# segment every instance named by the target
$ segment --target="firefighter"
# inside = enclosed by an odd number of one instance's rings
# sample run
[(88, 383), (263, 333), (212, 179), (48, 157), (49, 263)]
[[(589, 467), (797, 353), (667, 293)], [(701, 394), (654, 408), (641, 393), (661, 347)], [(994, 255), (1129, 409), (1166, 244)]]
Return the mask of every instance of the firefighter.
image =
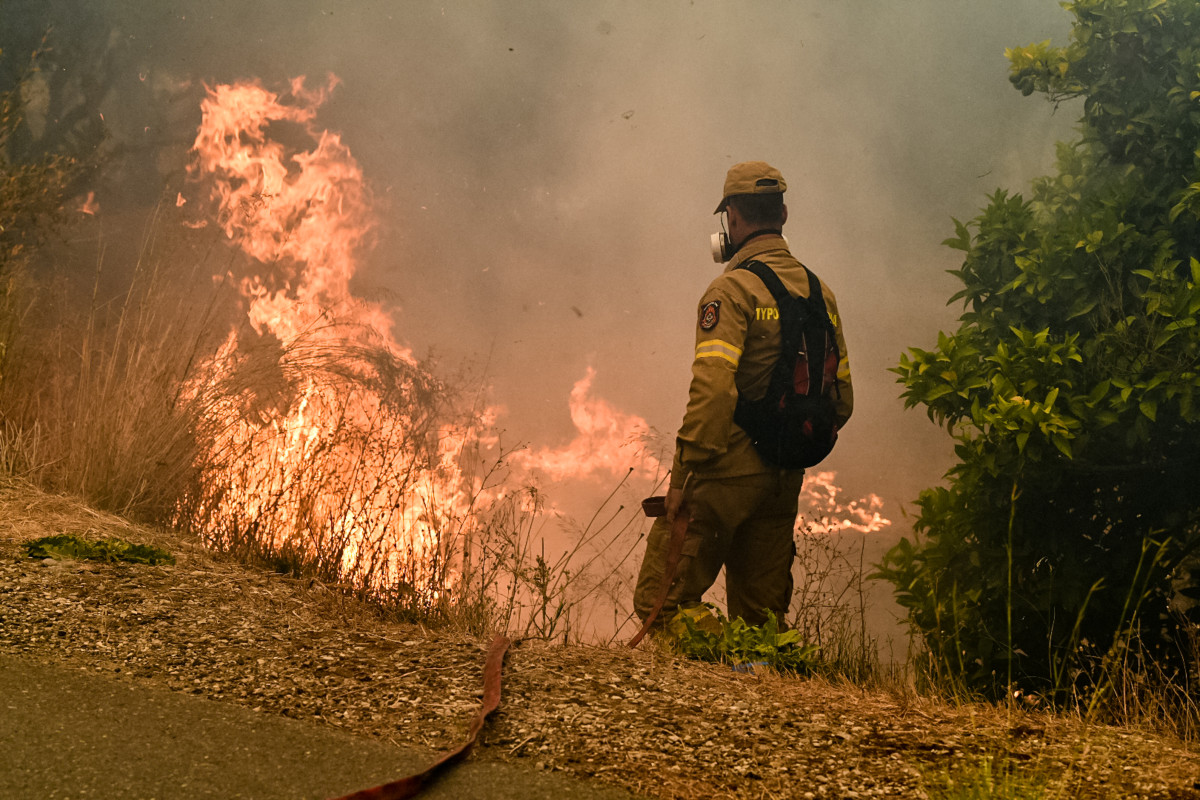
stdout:
[[(635, 612), (644, 620), (651, 614), (661, 591), (672, 525), (678, 513), (690, 514), (682, 554), (658, 621), (669, 620), (680, 607), (698, 619), (706, 615), (699, 603), (725, 566), (729, 618), (740, 617), (749, 625), (761, 625), (770, 610), (783, 625), (792, 594), (793, 535), (804, 471), (774, 468), (762, 460), (745, 432), (732, 421), (738, 398), (756, 399), (764, 397), (781, 344), (778, 307), (770, 292), (757, 275), (737, 266), (753, 258), (773, 269), (791, 295), (809, 297), (808, 275), (781, 234), (788, 212), (782, 198), (787, 186), (780, 172), (764, 162), (744, 162), (729, 168), (717, 214), (724, 214), (726, 233), (714, 235), (714, 259), (726, 263), (725, 269), (707, 288), (698, 305), (695, 352), (687, 409), (678, 433), (665, 514), (651, 528), (634, 595)], [(834, 295), (822, 281), (821, 288), (834, 328), (840, 355), (837, 374), (840, 397), (835, 407), (839, 429), (851, 416), (853, 398), (843, 330)]]

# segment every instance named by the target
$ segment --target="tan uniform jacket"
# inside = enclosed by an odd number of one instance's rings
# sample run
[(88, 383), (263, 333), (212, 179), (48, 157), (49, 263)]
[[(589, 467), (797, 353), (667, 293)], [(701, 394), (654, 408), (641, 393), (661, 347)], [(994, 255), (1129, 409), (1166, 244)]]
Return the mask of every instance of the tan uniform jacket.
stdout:
[[(807, 272), (791, 254), (782, 236), (757, 237), (742, 247), (720, 275), (708, 287), (699, 304), (696, 347), (688, 405), (678, 436), (670, 485), (682, 489), (688, 474), (716, 478), (755, 474), (772, 470), (758, 455), (746, 433), (732, 421), (738, 396), (742, 395), (753, 401), (765, 395), (780, 348), (780, 329), (777, 304), (763, 282), (750, 271), (736, 268), (748, 260), (759, 260), (774, 270), (792, 296), (809, 296)], [(836, 410), (840, 429), (852, 414), (853, 397), (846, 345), (835, 296), (822, 280), (822, 292), (835, 329), (841, 359), (838, 371), (840, 397)]]

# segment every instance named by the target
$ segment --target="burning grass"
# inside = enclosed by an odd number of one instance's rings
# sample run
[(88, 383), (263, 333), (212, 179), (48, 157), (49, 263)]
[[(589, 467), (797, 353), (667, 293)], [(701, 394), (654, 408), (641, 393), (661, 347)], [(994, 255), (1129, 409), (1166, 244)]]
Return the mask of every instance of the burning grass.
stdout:
[[(249, 388), (236, 377), (247, 372), (258, 378), (254, 352), (234, 351), (210, 361), (188, 390), (203, 393), (218, 386), (217, 396), (204, 404), (206, 417), (219, 431), (196, 493), (179, 505), (177, 521), (200, 531), (216, 548), (285, 564), (294, 571), (314, 574), (327, 581), (347, 583), (372, 596), (411, 593), (410, 604), (430, 606), (453, 584), (457, 567), (455, 553), (461, 549), (475, 498), (484, 489), (462, 472), (472, 440), (471, 429), (448, 420), (453, 402), (442, 386), (420, 367), (394, 357), (387, 350), (325, 340), (339, 325), (334, 321), (272, 350), (267, 359), (277, 385), (270, 395)], [(221, 385), (232, 376), (235, 387)]]

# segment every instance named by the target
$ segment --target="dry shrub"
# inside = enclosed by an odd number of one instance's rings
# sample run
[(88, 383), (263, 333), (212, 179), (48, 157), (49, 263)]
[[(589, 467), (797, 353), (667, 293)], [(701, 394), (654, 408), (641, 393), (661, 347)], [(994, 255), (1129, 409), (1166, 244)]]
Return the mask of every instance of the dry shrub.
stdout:
[(353, 344), (354, 336), (337, 334), (347, 324), (332, 317), (285, 345), (268, 336), (209, 362), (188, 387), (203, 408), (213, 437), (195, 490), (182, 501), (176, 522), (200, 531), (217, 548), (273, 563), (280, 569), (343, 584), (361, 594), (424, 615), (453, 584), (466, 527), (472, 524), (478, 489), (463, 464), (476, 464), (476, 439), (469, 415), (457, 413), (451, 392), (424, 368), (393, 356), (385, 349)]
[[(546, 511), (545, 499), (536, 484), (528, 483), (500, 492), (479, 514), (464, 547), (462, 578), (456, 607), (447, 610), (452, 620), (472, 631), (485, 619), (496, 628), (523, 636), (568, 641), (615, 640), (631, 620), (632, 583), (626, 569), (641, 540), (638, 531), (647, 525), (639, 507), (634, 509), (615, 500), (631, 478), (632, 469), (597, 507), (585, 524)], [(547, 540), (566, 543), (563, 548), (547, 555)], [(545, 526), (557, 524), (559, 531), (546, 531)]]

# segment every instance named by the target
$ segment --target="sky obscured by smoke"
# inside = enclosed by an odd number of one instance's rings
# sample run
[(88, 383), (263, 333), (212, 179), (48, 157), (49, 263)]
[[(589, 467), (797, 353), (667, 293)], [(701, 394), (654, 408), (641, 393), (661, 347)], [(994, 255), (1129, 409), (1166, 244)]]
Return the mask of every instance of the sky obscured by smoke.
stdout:
[(9, 53), (51, 24), (64, 49), (49, 60), (67, 62), (70, 47), (91, 47), (111, 85), (99, 103), (114, 141), (126, 146), (124, 186), (141, 186), (137, 197), (98, 197), (102, 207), (150, 205), (165, 187), (181, 182), (204, 85), (254, 77), (280, 90), (297, 74), (323, 84), (332, 73), (341, 80), (318, 123), (341, 133), (374, 188), (379, 216), (378, 241), (355, 282), (362, 295), (396, 306), (396, 333), (419, 353), (431, 349), (451, 364), (471, 358), (486, 370), (508, 442), (565, 443), (573, 435), (566, 402), (573, 383), (595, 368), (593, 392), (671, 435), (683, 413), (693, 345), (696, 300), (719, 268), (708, 254), (725, 169), (739, 160), (763, 159), (779, 167), (789, 183), (787, 233), (794, 252), (835, 290), (845, 323), (858, 404), (854, 417), (827, 463), (851, 498), (878, 492), (901, 529), (898, 507), (938, 480), (950, 462), (951, 441), (918, 411), (904, 412), (891, 368), (907, 346), (931, 347), (939, 329), (953, 328), (956, 254), (938, 244), (954, 232), (950, 218), (971, 219), (996, 187), (1026, 192), (1030, 179), (1052, 169), (1055, 141), (1071, 137), (1076, 112), (1021, 95), (1008, 84), (1004, 49), (1050, 38), (1064, 43), (1071, 19), (1055, 0), (798, 0), (770, 2), (381, 2), (337, 0), (184, 0), (164, 4), (123, 0), (9, 1), (0, 6)]

